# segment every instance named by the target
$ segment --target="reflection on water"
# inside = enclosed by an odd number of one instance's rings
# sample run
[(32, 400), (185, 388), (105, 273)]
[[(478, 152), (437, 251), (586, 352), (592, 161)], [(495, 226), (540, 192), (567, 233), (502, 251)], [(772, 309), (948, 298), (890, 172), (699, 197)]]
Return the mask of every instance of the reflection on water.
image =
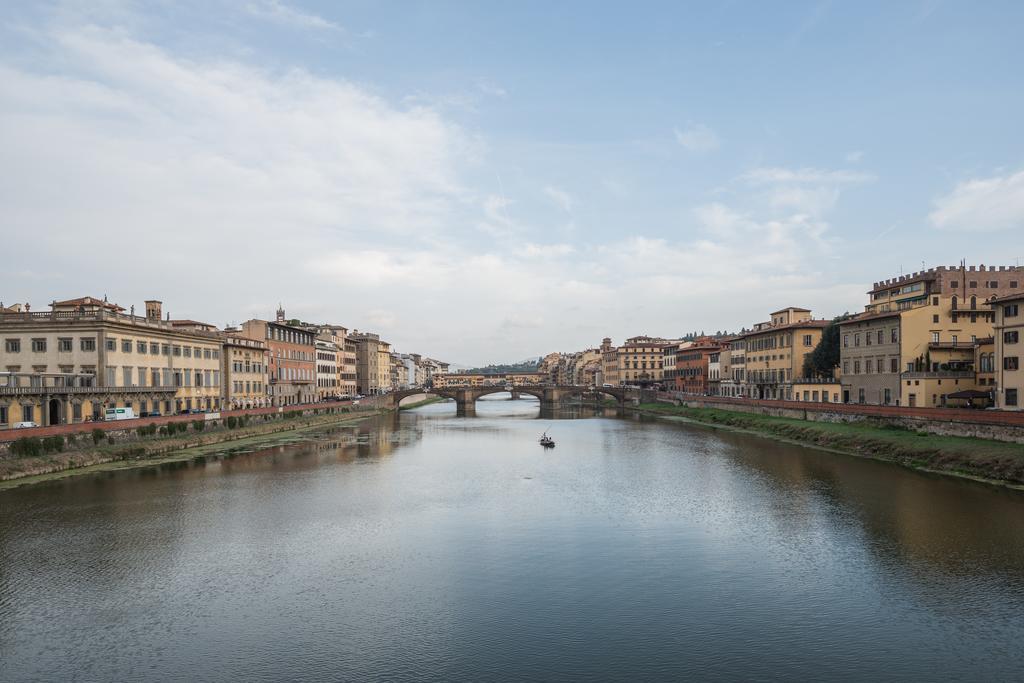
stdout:
[[(354, 426), (290, 436), (267, 448), (230, 448), (198, 460), (85, 476), (0, 493), (0, 676), (12, 680), (232, 680), (593, 678), (906, 678), (1013, 679), (1024, 669), (1024, 495), (741, 435), (638, 418), (608, 419), (606, 410), (578, 406), (547, 414), (536, 402), (493, 395), (481, 400), (474, 418), (456, 418), (453, 402), (434, 404)], [(555, 450), (540, 449), (535, 440), (545, 429), (557, 439)]]

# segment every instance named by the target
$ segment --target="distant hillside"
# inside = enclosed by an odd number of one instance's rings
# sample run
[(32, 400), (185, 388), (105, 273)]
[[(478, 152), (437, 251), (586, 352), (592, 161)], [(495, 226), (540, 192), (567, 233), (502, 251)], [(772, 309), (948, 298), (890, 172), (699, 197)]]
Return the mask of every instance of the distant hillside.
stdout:
[(535, 372), (541, 359), (536, 358), (508, 364), (491, 364), (483, 367), (471, 368), (463, 370), (461, 372), (473, 374), (496, 374), (522, 372)]

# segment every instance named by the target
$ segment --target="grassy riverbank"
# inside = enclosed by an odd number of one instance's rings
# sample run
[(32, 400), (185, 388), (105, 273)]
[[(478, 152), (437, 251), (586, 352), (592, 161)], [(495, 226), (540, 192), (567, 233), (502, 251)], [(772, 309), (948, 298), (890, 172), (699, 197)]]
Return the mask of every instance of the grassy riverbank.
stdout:
[(0, 490), (45, 481), (95, 472), (148, 466), (168, 462), (192, 459), (224, 448), (224, 444), (230, 444), (232, 448), (244, 446), (271, 446), (298, 433), (333, 426), (350, 426), (377, 415), (384, 411), (370, 410), (348, 414), (313, 415), (287, 420), (278, 419), (265, 422), (259, 422), (234, 430), (221, 428), (170, 436), (103, 444), (88, 448), (33, 457), (7, 457), (0, 461)]
[(920, 470), (1008, 485), (1017, 488), (1024, 488), (1024, 445), (973, 438), (933, 435), (866, 421), (857, 423), (837, 423), (815, 422), (710, 408), (692, 408), (656, 403), (640, 405), (635, 411), (693, 422), (715, 427), (758, 434), (798, 444), (821, 448), (846, 454), (883, 460)]

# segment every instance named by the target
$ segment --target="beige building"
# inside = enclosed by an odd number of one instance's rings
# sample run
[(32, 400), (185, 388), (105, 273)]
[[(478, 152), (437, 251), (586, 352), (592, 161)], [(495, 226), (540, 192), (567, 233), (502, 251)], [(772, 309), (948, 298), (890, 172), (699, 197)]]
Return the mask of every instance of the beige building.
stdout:
[(619, 384), (627, 385), (659, 383), (663, 381), (663, 364), (664, 350), (666, 346), (674, 346), (678, 349), (679, 341), (643, 336), (638, 336), (627, 339), (624, 344), (616, 349), (616, 362), (618, 373)]
[(381, 393), (386, 393), (394, 390), (393, 381), (394, 377), (393, 372), (392, 351), (390, 343), (380, 340), (377, 346), (378, 358), (378, 366), (377, 364), (378, 376), (377, 383), (380, 388)]
[[(787, 307), (771, 314), (771, 321), (756, 324), (753, 330), (740, 336), (731, 345), (732, 349), (742, 346), (745, 355), (743, 391), (744, 395), (751, 398), (783, 400), (793, 400), (793, 381), (801, 378), (805, 356), (814, 350), (821, 338), (823, 330), (830, 321), (812, 319), (810, 310), (797, 307)], [(735, 355), (732, 362), (735, 368)]]
[(223, 407), (227, 409), (239, 409), (269, 406), (268, 385), (269, 380), (266, 343), (262, 340), (249, 339), (238, 335), (238, 330), (225, 330), (223, 358)]
[(1024, 366), (1022, 362), (1024, 354), (1021, 350), (1024, 346), (1024, 317), (1021, 313), (1024, 308), (1024, 292), (997, 298), (988, 303), (995, 313), (994, 334), (994, 355), (993, 360), (995, 380), (995, 407), (1005, 410), (1024, 411)]
[(104, 408), (131, 407), (137, 415), (219, 409), (221, 404), (221, 361), (222, 345), (219, 333), (170, 323), (162, 319), (161, 301), (147, 301), (145, 315), (136, 315), (115, 304), (92, 296), (51, 303), (49, 312), (32, 312), (27, 308), (21, 312), (0, 314), (0, 371), (14, 374), (60, 377), (87, 375), (82, 381), (93, 387), (106, 389), (112, 397), (105, 401), (54, 403), (42, 423), (56, 424), (101, 418)]
[(993, 336), (994, 311), (984, 303), (988, 300), (1021, 292), (1024, 268), (972, 266), (962, 265), (958, 267), (939, 267), (877, 282), (868, 293), (869, 300), (864, 313), (841, 324), (841, 356), (843, 401), (869, 404), (926, 407), (953, 405), (947, 398), (953, 393), (990, 391), (990, 387), (978, 379), (978, 343)]
[[(371, 333), (361, 333), (356, 329), (349, 337), (356, 347), (356, 381), (358, 394), (367, 396), (381, 394), (384, 388), (381, 384), (381, 373), (379, 368), (381, 356), (380, 348), (381, 344), (379, 335)], [(391, 373), (388, 369), (388, 380)]]

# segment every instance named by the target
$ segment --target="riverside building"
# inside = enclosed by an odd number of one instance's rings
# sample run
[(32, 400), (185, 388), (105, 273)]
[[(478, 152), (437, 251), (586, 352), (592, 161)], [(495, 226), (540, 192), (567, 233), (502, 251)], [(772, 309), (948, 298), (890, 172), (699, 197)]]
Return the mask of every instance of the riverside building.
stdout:
[[(7, 421), (31, 421), (40, 424), (65, 424), (100, 419), (107, 408), (132, 408), (137, 415), (220, 409), (222, 340), (218, 332), (172, 324), (162, 318), (162, 302), (155, 300), (145, 301), (145, 316), (102, 299), (88, 296), (51, 303), (49, 312), (32, 312), (27, 304), (23, 310), (0, 313), (0, 371), (6, 373), (4, 396)], [(31, 412), (32, 420), (22, 420)]]
[(288, 324), (283, 309), (279, 307), (275, 321), (252, 319), (242, 324), (239, 336), (266, 342), (268, 354), (268, 398), (271, 405), (280, 407), (315, 402), (317, 395), (315, 381), (316, 372), (314, 334), (306, 329)]

